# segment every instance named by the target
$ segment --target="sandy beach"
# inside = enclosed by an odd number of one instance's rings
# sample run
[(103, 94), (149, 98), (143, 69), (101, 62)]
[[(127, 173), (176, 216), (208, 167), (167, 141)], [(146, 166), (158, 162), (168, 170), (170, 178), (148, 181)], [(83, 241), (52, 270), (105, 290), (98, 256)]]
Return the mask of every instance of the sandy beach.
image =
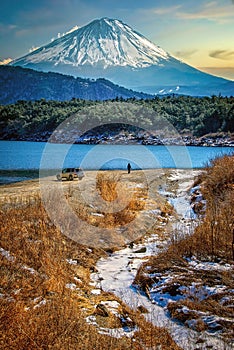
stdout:
[[(140, 170), (133, 171), (129, 174), (127, 174), (127, 171), (118, 170), (114, 171), (113, 170), (107, 171), (85, 171), (85, 177), (81, 180), (67, 181), (63, 181), (61, 185), (65, 188), (69, 187), (76, 188), (78, 184), (80, 188), (90, 188), (93, 184), (98, 173), (99, 174), (115, 174), (121, 177), (124, 182), (140, 183), (139, 182), (143, 175), (147, 181), (149, 185), (155, 184), (155, 186), (159, 185), (170, 173), (174, 171), (174, 169), (150, 169), (142, 171)], [(0, 202), (3, 203), (7, 200), (11, 198), (20, 198), (28, 196), (38, 195), (40, 192), (40, 179), (34, 179), (28, 180), (20, 181), (8, 184), (4, 184), (0, 186)], [(61, 184), (56, 178), (56, 174), (53, 176), (49, 176), (42, 179), (44, 184), (55, 186)], [(199, 170), (185, 169), (181, 169), (181, 175), (183, 175), (191, 177), (196, 176), (199, 172)]]

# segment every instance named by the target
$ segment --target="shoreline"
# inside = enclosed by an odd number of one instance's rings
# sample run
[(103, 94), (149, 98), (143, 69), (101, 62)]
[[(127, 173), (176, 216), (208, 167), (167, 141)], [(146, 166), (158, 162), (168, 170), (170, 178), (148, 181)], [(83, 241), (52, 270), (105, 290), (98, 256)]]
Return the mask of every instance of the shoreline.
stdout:
[[(39, 182), (40, 178), (53, 177), (55, 178), (56, 174), (60, 170), (56, 169), (45, 169), (45, 176), (40, 176), (40, 169), (10, 169), (8, 170), (0, 169), (0, 188), (7, 186), (15, 185), (20, 184), (25, 184), (35, 182)], [(189, 171), (194, 171), (192, 170), (198, 171), (204, 169), (204, 167), (182, 168), (173, 168), (169, 167), (162, 168), (157, 168), (135, 169), (131, 170), (131, 173), (136, 173), (140, 171), (145, 172), (156, 172), (165, 170), (166, 171), (178, 170)], [(126, 169), (83, 169), (85, 173), (102, 172), (107, 172), (114, 173), (119, 172), (128, 174)], [(68, 184), (75, 183), (70, 181), (62, 181)]]
[(14, 141), (37, 142), (43, 142), (67, 144), (94, 145), (136, 145), (159, 146), (183, 146), (206, 147), (234, 147), (234, 134), (210, 134), (199, 137), (189, 135), (175, 136), (170, 136), (166, 137), (152, 133), (147, 132), (140, 135), (134, 133), (127, 135), (123, 133), (112, 133), (108, 135), (97, 134), (88, 133), (84, 135), (80, 135), (79, 132), (73, 133), (64, 133), (63, 135), (55, 130), (53, 133), (49, 132), (34, 134), (33, 136), (17, 137), (7, 137), (2, 139), (2, 141)]
[[(4, 183), (0, 183), (0, 203), (3, 202), (6, 197), (14, 197), (32, 195), (40, 192), (40, 180), (42, 177), (37, 177), (24, 179), (21, 181), (17, 181)], [(127, 170), (108, 170), (109, 174), (118, 173), (122, 176), (127, 179), (129, 177), (130, 182), (132, 178), (136, 177), (142, 172), (147, 173), (148, 181), (152, 181), (163, 173), (167, 174), (169, 172), (174, 170), (176, 171), (189, 172), (187, 173), (197, 172), (203, 169), (197, 169), (189, 168), (191, 169), (163, 168), (155, 168), (157, 169), (136, 170), (132, 170), (130, 174), (127, 173)], [(61, 184), (64, 188), (69, 187), (73, 187), (88, 185), (90, 181), (94, 177), (94, 173), (105, 173), (105, 170), (85, 170), (85, 177), (81, 181), (77, 180), (71, 181), (63, 181), (61, 182), (57, 180), (55, 174), (47, 174), (43, 179), (43, 183), (46, 183), (50, 186), (54, 186)], [(1, 169), (0, 172), (1, 175)]]

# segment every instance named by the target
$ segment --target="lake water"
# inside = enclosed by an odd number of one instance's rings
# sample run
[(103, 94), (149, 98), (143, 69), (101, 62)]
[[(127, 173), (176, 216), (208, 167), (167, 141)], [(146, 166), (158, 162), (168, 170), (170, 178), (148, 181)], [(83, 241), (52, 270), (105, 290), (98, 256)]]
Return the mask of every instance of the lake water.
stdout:
[(234, 147), (209, 147), (177, 146), (154, 146), (132, 145), (86, 145), (54, 144), (39, 142), (0, 141), (0, 170), (14, 170), (51, 169), (59, 169), (65, 167), (76, 167), (80, 166), (86, 169), (126, 169), (127, 163), (130, 162), (133, 169), (168, 168), (200, 168), (205, 166), (212, 158), (226, 154), (233, 154)]

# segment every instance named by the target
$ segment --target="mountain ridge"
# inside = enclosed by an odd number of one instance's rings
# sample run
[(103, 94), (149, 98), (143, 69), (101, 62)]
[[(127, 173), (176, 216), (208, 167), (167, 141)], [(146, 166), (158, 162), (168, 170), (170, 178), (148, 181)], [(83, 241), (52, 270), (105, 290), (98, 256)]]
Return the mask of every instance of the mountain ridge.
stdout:
[(0, 66), (0, 104), (7, 104), (14, 103), (20, 100), (32, 101), (41, 99), (62, 101), (69, 100), (73, 98), (77, 98), (89, 100), (106, 100), (118, 98), (138, 98), (136, 99), (152, 98), (152, 95), (136, 92), (114, 84), (106, 79), (100, 78), (96, 80), (84, 79), (53, 72), (41, 72), (26, 68), (10, 66)]

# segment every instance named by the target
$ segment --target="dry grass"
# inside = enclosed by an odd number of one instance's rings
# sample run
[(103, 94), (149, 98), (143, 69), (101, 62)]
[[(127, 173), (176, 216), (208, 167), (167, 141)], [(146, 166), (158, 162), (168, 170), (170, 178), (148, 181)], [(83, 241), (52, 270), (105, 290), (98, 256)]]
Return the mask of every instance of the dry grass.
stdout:
[(172, 236), (172, 249), (180, 255), (188, 257), (195, 256), (200, 259), (204, 260), (230, 262), (234, 261), (234, 185), (234, 156), (223, 156), (225, 157), (215, 159), (211, 163), (199, 177), (195, 183), (200, 185), (202, 195), (206, 202), (205, 213), (202, 212), (199, 224), (195, 229), (193, 235), (181, 239), (180, 232), (175, 232)]
[(182, 254), (189, 256), (194, 255), (201, 259), (216, 261), (222, 260), (228, 262), (234, 260), (234, 248), (233, 244), (234, 240), (234, 156), (225, 156), (213, 160), (210, 165), (199, 179), (199, 183), (201, 184), (201, 192), (206, 202), (206, 207), (205, 214), (201, 219), (200, 223), (191, 237), (186, 238), (184, 242), (179, 242), (179, 249), (182, 250)]
[(201, 178), (202, 184), (201, 190), (203, 195), (207, 202), (206, 214), (201, 225), (198, 228), (196, 232), (196, 239), (204, 242), (202, 251), (203, 253), (205, 247), (206, 256), (207, 255), (214, 259), (234, 260), (234, 245), (233, 247), (234, 239), (234, 156), (224, 156), (224, 157), (213, 160), (210, 167), (206, 168), (206, 174)]
[[(72, 209), (76, 216), (83, 225), (82, 229), (79, 229), (78, 236), (78, 241), (84, 241), (89, 245), (93, 245), (100, 246), (100, 241), (103, 248), (113, 248), (123, 246), (128, 242), (135, 240), (140, 237), (139, 230), (135, 231), (135, 227), (141, 227), (142, 232), (145, 232), (144, 225), (144, 218), (142, 215), (146, 206), (149, 201), (148, 196), (148, 188), (146, 180), (143, 173), (139, 175), (140, 187), (134, 178), (133, 182), (130, 178), (122, 177), (123, 174), (116, 172), (110, 172), (102, 171), (97, 174), (95, 188), (90, 190), (93, 194), (92, 199), (84, 197), (83, 191), (76, 186), (71, 189), (66, 190), (64, 194), (68, 205), (68, 210)], [(75, 235), (70, 237), (76, 240), (75, 233), (77, 224), (70, 221), (70, 228), (64, 229), (71, 232)], [(66, 213), (63, 207), (61, 212), (56, 217), (64, 218), (63, 222), (69, 224), (66, 218)], [(58, 192), (54, 191), (49, 202), (59, 202), (59, 198), (55, 198)]]
[(96, 216), (93, 215), (94, 209), (86, 206), (83, 202), (79, 202), (80, 197), (79, 194), (74, 194), (70, 201), (70, 204), (75, 207), (76, 212), (80, 215), (83, 220), (95, 226), (109, 228), (114, 228), (119, 226), (123, 226), (134, 220), (138, 212), (144, 209), (144, 201), (141, 199), (147, 197), (147, 188), (136, 188), (130, 189), (126, 184), (122, 182), (119, 174), (104, 172), (97, 174), (96, 185), (97, 194), (94, 200), (94, 204), (95, 208), (102, 208), (100, 209), (96, 209), (95, 214), (100, 214)]
[[(147, 197), (147, 188), (134, 188), (130, 190), (125, 183), (122, 183), (119, 175), (111, 174), (106, 174), (98, 174), (96, 183), (97, 189), (101, 196), (107, 203), (107, 208), (103, 210), (103, 219), (96, 223), (98, 225), (108, 227), (108, 228), (125, 225), (130, 222), (136, 217), (137, 213), (143, 210), (145, 205), (143, 198)], [(112, 203), (115, 205), (112, 206), (108, 203)]]
[[(104, 253), (101, 249), (89, 248), (74, 241), (63, 235), (50, 220), (39, 197), (32, 200), (13, 203), (2, 207), (0, 213), (0, 247), (2, 248), (0, 256), (1, 263), (0, 310), (0, 348), (18, 350), (59, 349), (63, 350), (82, 349), (123, 350), (127, 349), (142, 350), (149, 348), (159, 348), (169, 350), (179, 349), (165, 329), (157, 328), (146, 322), (140, 311), (134, 312), (125, 306), (118, 300), (121, 306), (119, 312), (123, 319), (130, 318), (137, 330), (131, 338), (126, 337), (114, 338), (107, 335), (100, 334), (97, 326), (87, 324), (85, 317), (96, 314), (97, 306), (102, 300), (117, 300), (112, 294), (102, 292), (101, 295), (92, 295), (90, 283), (90, 272), (94, 271), (96, 262)], [(119, 319), (110, 315), (105, 317), (98, 315), (98, 325), (112, 328), (125, 326)], [(99, 188), (103, 197), (108, 201), (115, 198), (115, 181), (112, 185), (99, 183)], [(128, 216), (128, 211), (138, 211), (137, 201), (134, 196), (132, 202), (128, 202), (131, 208), (124, 209)], [(119, 222), (126, 222), (122, 215), (116, 222), (113, 217), (107, 225), (115, 225)], [(73, 198), (73, 191), (68, 188), (68, 198)], [(75, 289), (68, 288), (71, 283)], [(67, 261), (73, 261), (72, 265)]]

